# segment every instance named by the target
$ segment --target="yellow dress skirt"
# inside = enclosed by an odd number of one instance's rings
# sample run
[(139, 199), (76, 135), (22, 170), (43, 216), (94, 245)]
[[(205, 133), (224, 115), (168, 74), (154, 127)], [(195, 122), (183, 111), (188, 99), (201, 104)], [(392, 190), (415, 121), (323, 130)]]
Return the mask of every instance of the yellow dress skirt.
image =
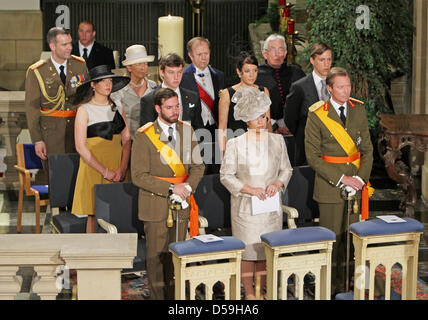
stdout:
[[(80, 164), (75, 187), (72, 209), (72, 214), (87, 215), (95, 215), (94, 194), (94, 184), (108, 184), (112, 182), (102, 177), (104, 176), (90, 166), (80, 157)], [(121, 134), (114, 134), (112, 140), (105, 139), (100, 137), (95, 137), (87, 138), (86, 146), (92, 154), (102, 166), (108, 168), (109, 171), (115, 171), (120, 167), (122, 155)]]

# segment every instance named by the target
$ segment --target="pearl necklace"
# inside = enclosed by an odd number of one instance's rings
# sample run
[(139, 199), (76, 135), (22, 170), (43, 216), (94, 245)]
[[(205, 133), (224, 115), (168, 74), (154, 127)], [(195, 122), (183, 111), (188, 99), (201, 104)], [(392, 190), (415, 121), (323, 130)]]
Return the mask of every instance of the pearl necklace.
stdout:
[(93, 99), (92, 98), (90, 102), (95, 105), (100, 106), (109, 106), (112, 105), (108, 102), (103, 104), (98, 103)]
[(130, 85), (134, 88), (138, 88), (142, 87), (145, 83), (145, 79), (143, 78), (140, 84), (135, 84), (134, 82), (130, 81)]

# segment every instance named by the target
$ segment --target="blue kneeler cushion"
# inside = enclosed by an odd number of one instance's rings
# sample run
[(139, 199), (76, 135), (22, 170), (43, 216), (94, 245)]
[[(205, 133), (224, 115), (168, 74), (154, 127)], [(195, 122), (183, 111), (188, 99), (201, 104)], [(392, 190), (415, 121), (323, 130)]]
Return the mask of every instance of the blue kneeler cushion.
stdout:
[(34, 189), (39, 192), (40, 195), (44, 195), (49, 193), (49, 190), (48, 185), (31, 185), (31, 188)]
[(410, 218), (402, 218), (407, 222), (393, 223), (388, 223), (378, 218), (368, 220), (351, 224), (350, 227), (350, 231), (361, 237), (367, 236), (378, 235), (396, 234), (403, 233), (419, 232), (423, 232), (424, 228), (422, 224), (418, 221), (414, 219)]
[(324, 241), (335, 240), (336, 238), (335, 233), (328, 229), (324, 227), (314, 226), (316, 227), (305, 227), (293, 229), (288, 229), (276, 231), (268, 233), (261, 235), (261, 239), (271, 247), (304, 243)]
[(179, 256), (193, 254), (207, 253), (219, 251), (225, 251), (232, 250), (245, 249), (245, 244), (240, 240), (234, 237), (230, 236), (221, 237), (224, 241), (218, 241), (206, 243), (196, 239), (192, 239), (184, 241), (171, 243), (168, 248)]

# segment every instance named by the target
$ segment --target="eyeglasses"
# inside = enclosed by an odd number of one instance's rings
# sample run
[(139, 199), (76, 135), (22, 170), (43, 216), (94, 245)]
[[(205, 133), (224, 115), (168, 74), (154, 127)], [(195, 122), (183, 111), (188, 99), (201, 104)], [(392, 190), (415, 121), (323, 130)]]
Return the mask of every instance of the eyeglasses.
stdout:
[(269, 51), (271, 53), (277, 53), (282, 54), (286, 52), (286, 48), (282, 47), (278, 48), (268, 48), (267, 51)]

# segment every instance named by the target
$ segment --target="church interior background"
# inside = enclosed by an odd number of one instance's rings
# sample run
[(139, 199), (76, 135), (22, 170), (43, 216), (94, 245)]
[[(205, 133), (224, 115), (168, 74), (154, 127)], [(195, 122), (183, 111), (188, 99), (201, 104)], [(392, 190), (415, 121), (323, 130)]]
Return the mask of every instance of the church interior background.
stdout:
[[(116, 51), (117, 72), (123, 71), (121, 64), (126, 47), (135, 43), (144, 43), (149, 54), (158, 55), (157, 18), (169, 14), (184, 17), (183, 44), (192, 37), (192, 1), (181, 0), (169, 1), (83, 1), (28, 0), (16, 2), (0, 0), (0, 235), (16, 234), (19, 181), (17, 173), (13, 167), (16, 163), (15, 143), (26, 143), (31, 141), (26, 126), (24, 106), (24, 88), (25, 74), (28, 66), (39, 60), (43, 51), (48, 50), (45, 38), (48, 29), (60, 22), (70, 28), (73, 39), (77, 38), (77, 27), (80, 20), (87, 17), (97, 25), (97, 40)], [(255, 24), (265, 14), (269, 3), (279, 3), (274, 0), (232, 0), (206, 0), (203, 19), (203, 35), (212, 42), (211, 64), (225, 73), (226, 87), (237, 82), (233, 59), (243, 50), (251, 50), (257, 55), (260, 64), (264, 63), (261, 53), (260, 43), (270, 31), (269, 23)], [(412, 0), (414, 31), (412, 57), (412, 73), (394, 79), (390, 85), (390, 95), (395, 114), (410, 115), (425, 115), (428, 109), (428, 53), (427, 42), (428, 0)], [(425, 284), (424, 300), (428, 298), (428, 153), (406, 148), (403, 153), (403, 161), (408, 164), (417, 194), (417, 200), (414, 206), (414, 217), (425, 226), (419, 249), (418, 276)], [(387, 175), (383, 161), (379, 159), (373, 165), (371, 181), (376, 191), (370, 202), (371, 217), (388, 214), (402, 216), (404, 212), (400, 208), (400, 199), (405, 195), (401, 187)], [(305, 0), (290, 1), (293, 6), (294, 27), (302, 36), (306, 34), (308, 10)], [(39, 299), (38, 295), (30, 292), (31, 282), (35, 271), (30, 267), (21, 267), (18, 272), (23, 278), (22, 285), (15, 299)], [(34, 203), (33, 198), (25, 198), (23, 209), (22, 234), (35, 234)], [(48, 234), (52, 232), (50, 225), (51, 213), (41, 210), (41, 234)], [(151, 62), (149, 71), (151, 79), (158, 80), (156, 64)], [(72, 299), (71, 290), (63, 290), (56, 299)], [(297, 46), (297, 56), (302, 55), (308, 44), (303, 42), (303, 46)], [(140, 291), (138, 296), (144, 298), (146, 293)], [(361, 15), (355, 11), (355, 19)], [(299, 61), (305, 69), (305, 61)]]

